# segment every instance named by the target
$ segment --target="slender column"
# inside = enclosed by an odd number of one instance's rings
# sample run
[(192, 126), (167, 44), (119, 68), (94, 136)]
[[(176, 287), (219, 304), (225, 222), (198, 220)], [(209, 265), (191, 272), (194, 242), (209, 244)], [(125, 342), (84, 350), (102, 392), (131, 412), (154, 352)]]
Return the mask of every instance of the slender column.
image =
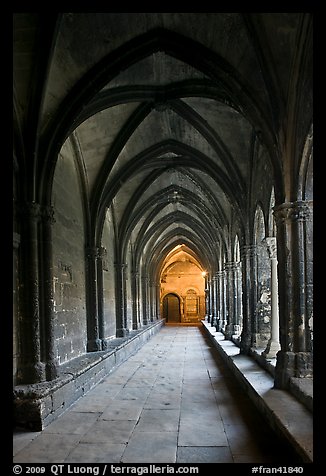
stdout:
[(216, 277), (217, 276), (213, 275), (211, 281), (212, 302), (212, 309), (211, 326), (215, 326), (217, 317), (217, 311), (216, 292)]
[(212, 320), (213, 311), (212, 309), (213, 305), (212, 304), (213, 300), (212, 283), (212, 275), (210, 275), (208, 279), (208, 287), (209, 307), (208, 322), (210, 322), (211, 324)]
[(205, 297), (205, 320), (209, 322), (209, 297), (208, 282), (208, 278), (206, 273), (205, 278), (205, 285), (204, 289)]
[(101, 346), (102, 350), (106, 350), (108, 346), (107, 340), (105, 338), (105, 330), (104, 307), (103, 282), (103, 260), (107, 253), (106, 249), (103, 247), (99, 247), (96, 260), (97, 284), (97, 294), (98, 316), (99, 334), (99, 338), (101, 342)]
[(262, 354), (268, 359), (272, 359), (276, 357), (277, 352), (280, 350), (279, 335), (279, 317), (278, 294), (277, 264), (277, 245), (275, 237), (267, 237), (266, 240), (267, 247), (271, 264), (271, 336), (268, 342), (267, 346), (265, 350)]
[(54, 380), (58, 375), (58, 363), (56, 358), (54, 328), (54, 301), (53, 278), (53, 262), (52, 239), (52, 225), (55, 223), (53, 207), (49, 206), (42, 209), (41, 218), (41, 233), (42, 261), (42, 278), (41, 282), (42, 300), (43, 349), (45, 365), (46, 377), (47, 380)]
[(132, 322), (132, 329), (136, 331), (139, 327), (139, 274), (136, 270), (131, 273), (131, 279), (132, 279), (131, 283), (132, 295), (132, 311), (133, 315)]
[(156, 285), (156, 319), (158, 320), (160, 317), (160, 285), (159, 281)]
[(235, 331), (235, 320), (236, 300), (235, 277), (235, 262), (225, 262), (226, 280), (226, 291), (227, 309), (228, 313), (227, 318), (227, 324), (225, 330), (225, 334), (226, 338), (231, 338)]
[(307, 377), (313, 374), (312, 346), (310, 335), (309, 321), (312, 311), (312, 262), (309, 258), (311, 253), (309, 236), (312, 226), (312, 202), (297, 201), (283, 204), (274, 208), (274, 214), (277, 226), (278, 262), (280, 337), (281, 350), (277, 354), (275, 385), (278, 389), (288, 387), (290, 377)]
[(255, 273), (257, 254), (257, 249), (256, 245), (245, 245), (240, 248), (242, 267), (242, 286), (243, 290), (242, 297), (243, 323), (243, 329), (242, 329), (240, 345), (241, 353), (248, 354), (252, 344), (252, 336), (254, 328), (252, 322), (253, 321), (256, 303), (256, 271)]
[(102, 350), (102, 343), (99, 337), (98, 307), (97, 292), (97, 260), (99, 248), (90, 246), (86, 248), (86, 272), (87, 284), (86, 288), (87, 310), (87, 351), (90, 352)]
[(125, 289), (125, 274), (126, 264), (122, 263), (115, 263), (116, 281), (116, 320), (117, 318), (116, 327), (116, 337), (125, 337), (129, 332), (127, 328), (125, 305), (126, 290)]
[(218, 311), (217, 309), (218, 317), (216, 330), (221, 332), (225, 323), (224, 320), (224, 315), (223, 308), (224, 304), (223, 285), (223, 271), (220, 271), (216, 273), (217, 279), (217, 293), (219, 297), (218, 300)]
[(20, 243), (20, 236), (17, 232), (13, 232), (13, 361), (13, 382), (15, 386), (17, 378), (17, 367), (19, 356), (20, 349), (19, 346), (19, 330), (18, 326), (19, 320), (19, 298), (18, 294), (19, 284), (18, 280), (19, 272), (19, 264), (18, 251)]
[(149, 280), (148, 281), (148, 321), (151, 322), (153, 321), (153, 282)]
[(234, 331), (234, 335), (238, 336), (241, 334), (242, 318), (242, 302), (241, 273), (241, 263), (239, 262), (235, 262), (235, 318)]
[(147, 325), (149, 320), (148, 311), (148, 277), (146, 276), (142, 276), (142, 296), (143, 316), (143, 324), (146, 325)]
[(46, 376), (44, 364), (41, 362), (40, 325), (39, 282), (38, 239), (38, 228), (40, 216), (40, 206), (36, 203), (28, 203), (21, 210), (21, 240), (22, 264), (21, 268), (23, 276), (22, 281), (24, 284), (21, 289), (21, 318), (19, 331), (20, 339), (20, 363), (17, 376), (18, 383), (36, 383), (45, 380)]

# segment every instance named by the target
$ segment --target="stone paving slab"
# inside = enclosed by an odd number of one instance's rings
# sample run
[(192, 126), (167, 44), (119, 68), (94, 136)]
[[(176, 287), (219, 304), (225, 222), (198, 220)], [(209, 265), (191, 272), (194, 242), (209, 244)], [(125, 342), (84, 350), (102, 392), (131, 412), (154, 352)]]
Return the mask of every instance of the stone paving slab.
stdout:
[(174, 463), (176, 460), (177, 442), (178, 432), (135, 432), (130, 439), (122, 458), (122, 463)]
[(178, 446), (177, 457), (176, 463), (181, 463), (193, 464), (204, 463), (234, 463), (229, 447), (208, 446), (206, 447), (192, 447), (190, 446), (186, 447)]
[(102, 462), (118, 463), (121, 461), (122, 455), (125, 451), (126, 445), (122, 444), (98, 443), (94, 444), (86, 443), (80, 443), (70, 452), (69, 456), (65, 459), (64, 463), (104, 463)]
[(65, 459), (79, 441), (81, 435), (75, 434), (59, 434), (44, 433), (44, 431), (29, 444), (24, 447), (14, 458), (14, 463), (63, 463)]

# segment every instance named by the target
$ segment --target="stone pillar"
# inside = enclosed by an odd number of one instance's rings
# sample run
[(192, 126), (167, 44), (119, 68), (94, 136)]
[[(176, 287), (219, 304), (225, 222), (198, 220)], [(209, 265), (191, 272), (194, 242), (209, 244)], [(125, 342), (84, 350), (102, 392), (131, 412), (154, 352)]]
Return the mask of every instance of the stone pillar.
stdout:
[(19, 262), (18, 253), (20, 242), (20, 236), (17, 232), (13, 232), (13, 382), (15, 386), (17, 378), (17, 367), (19, 356), (20, 351), (19, 338), (18, 318), (19, 308), (19, 293), (18, 295), (19, 283), (18, 279), (19, 273)]
[(115, 263), (116, 283), (116, 320), (117, 318), (116, 327), (116, 337), (123, 337), (127, 336), (129, 332), (127, 328), (126, 315), (125, 305), (126, 293), (125, 273), (126, 269), (126, 264), (122, 263)]
[(211, 306), (211, 301), (209, 285), (209, 278), (207, 274), (206, 273), (205, 280), (205, 303), (206, 307), (205, 314), (205, 319), (208, 321), (206, 322), (210, 322)]
[(143, 324), (146, 325), (147, 325), (149, 321), (148, 310), (148, 277), (146, 276), (142, 276), (142, 296), (143, 316)]
[(98, 307), (97, 290), (97, 261), (99, 248), (90, 246), (86, 248), (86, 282), (87, 326), (87, 351), (90, 352), (102, 350), (102, 343), (99, 337)]
[(136, 270), (131, 273), (131, 277), (132, 305), (132, 311), (133, 315), (132, 322), (132, 327), (133, 331), (138, 329), (140, 325), (139, 318), (139, 274)]
[(160, 317), (160, 285), (159, 281), (156, 285), (156, 317), (157, 321)]
[(156, 292), (155, 282), (153, 281), (149, 281), (149, 317), (151, 322), (154, 322), (155, 316), (155, 290)]
[(43, 339), (42, 346), (44, 354), (43, 360), (45, 361), (46, 380), (54, 380), (58, 375), (58, 363), (55, 356), (54, 316), (54, 300), (53, 277), (53, 262), (52, 239), (52, 225), (55, 223), (53, 207), (49, 206), (42, 208), (41, 219), (40, 223), (41, 227), (40, 239), (42, 252), (42, 278), (40, 282), (40, 286), (42, 295), (42, 308), (41, 320), (43, 328)]
[(99, 247), (96, 260), (97, 284), (97, 297), (98, 315), (99, 337), (101, 342), (101, 346), (102, 350), (107, 350), (108, 346), (107, 340), (105, 338), (105, 330), (104, 307), (103, 282), (103, 260), (107, 253), (106, 249), (103, 247)]
[(242, 322), (242, 288), (241, 283), (242, 285), (241, 274), (241, 263), (239, 262), (235, 262), (235, 318), (234, 331), (234, 335), (239, 336), (240, 336), (241, 332)]
[(256, 293), (256, 271), (257, 249), (256, 245), (245, 245), (240, 248), (242, 267), (242, 287), (243, 291), (242, 295), (243, 325), (241, 336), (240, 347), (241, 353), (248, 354), (252, 345), (252, 336), (254, 327), (252, 323), (254, 316), (257, 298)]
[(266, 240), (267, 247), (271, 264), (271, 336), (269, 340), (266, 348), (262, 355), (269, 359), (275, 358), (277, 353), (280, 349), (279, 336), (279, 317), (278, 294), (277, 264), (277, 245), (275, 237), (267, 237)]
[(220, 307), (220, 314), (219, 331), (225, 331), (225, 330), (227, 323), (227, 311), (226, 290), (226, 275), (225, 270), (221, 270), (223, 271), (218, 272), (219, 280), (219, 285), (220, 301), (219, 299)]
[(212, 321), (212, 314), (213, 312), (212, 307), (213, 307), (212, 303), (213, 299), (212, 284), (212, 276), (211, 274), (208, 278), (208, 291), (209, 303), (209, 307), (208, 322), (211, 323)]
[(30, 384), (40, 382), (46, 379), (45, 365), (41, 361), (41, 351), (40, 334), (41, 336), (40, 321), (39, 284), (39, 261), (38, 234), (40, 215), (40, 208), (39, 204), (33, 202), (25, 205), (21, 210), (21, 261), (22, 283), (20, 299), (21, 305), (20, 310), (21, 316), (19, 332), (20, 338), (20, 358), (19, 367), (17, 375), (17, 382), (21, 384)]
[(312, 344), (310, 336), (309, 320), (312, 312), (312, 260), (306, 258), (311, 256), (310, 234), (312, 227), (312, 201), (299, 201), (282, 204), (273, 208), (277, 226), (278, 264), (280, 339), (281, 349), (277, 355), (275, 382), (275, 388), (287, 388), (291, 377), (310, 377), (313, 373)]
[(213, 275), (211, 280), (211, 284), (212, 304), (212, 308), (211, 321), (211, 325), (212, 327), (215, 326), (217, 318), (217, 304), (216, 297), (217, 299), (216, 292), (216, 277), (217, 276)]
[(235, 276), (235, 262), (225, 262), (226, 280), (226, 291), (227, 313), (227, 322), (225, 330), (225, 337), (230, 340), (235, 331), (235, 321), (236, 299)]

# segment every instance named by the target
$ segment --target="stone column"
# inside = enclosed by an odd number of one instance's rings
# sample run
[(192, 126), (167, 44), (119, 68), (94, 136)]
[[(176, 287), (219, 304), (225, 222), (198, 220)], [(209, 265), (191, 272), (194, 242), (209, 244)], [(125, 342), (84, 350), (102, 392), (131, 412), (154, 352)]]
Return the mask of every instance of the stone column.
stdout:
[(149, 281), (149, 318), (150, 322), (153, 322), (154, 321), (155, 313), (154, 308), (155, 310), (155, 290), (156, 290), (154, 281)]
[(212, 321), (212, 311), (213, 313), (212, 306), (213, 297), (212, 288), (212, 276), (211, 274), (208, 278), (208, 291), (209, 303), (209, 307), (208, 322), (211, 323)]
[(227, 310), (228, 314), (227, 319), (227, 324), (225, 330), (225, 334), (226, 338), (230, 339), (235, 332), (235, 327), (236, 319), (235, 321), (236, 303), (236, 298), (235, 275), (235, 262), (225, 262), (226, 280), (226, 292)]
[(20, 242), (20, 236), (17, 232), (13, 232), (13, 382), (15, 386), (17, 378), (17, 367), (19, 356), (20, 348), (19, 343), (18, 312), (19, 314), (19, 293), (18, 295), (19, 283), (18, 279), (19, 273), (19, 262), (18, 253)]
[(266, 241), (268, 251), (271, 264), (271, 336), (269, 340), (266, 348), (262, 355), (269, 359), (275, 358), (277, 353), (280, 349), (279, 336), (279, 317), (278, 294), (277, 264), (277, 245), (275, 237), (267, 237), (265, 241)]
[(53, 207), (49, 206), (42, 209), (41, 218), (41, 240), (42, 254), (42, 278), (40, 284), (41, 284), (42, 300), (42, 317), (41, 321), (43, 326), (43, 348), (45, 365), (46, 377), (47, 380), (54, 380), (58, 375), (58, 363), (56, 359), (54, 328), (54, 300), (53, 277), (53, 262), (52, 239), (52, 226), (55, 222), (54, 215), (54, 211)]
[(88, 246), (86, 249), (86, 287), (87, 321), (87, 351), (90, 352), (102, 350), (102, 343), (99, 337), (98, 307), (97, 290), (97, 261), (99, 249), (96, 247)]
[(98, 316), (99, 334), (99, 338), (101, 342), (101, 346), (102, 350), (106, 350), (108, 346), (107, 340), (105, 338), (105, 330), (104, 307), (103, 282), (103, 260), (107, 253), (106, 249), (104, 247), (100, 247), (98, 250), (96, 262), (97, 282), (97, 294)]
[(147, 325), (149, 321), (148, 310), (148, 277), (146, 276), (142, 276), (142, 296), (143, 316), (143, 324), (146, 325)]
[(158, 320), (160, 317), (160, 285), (159, 281), (156, 285), (156, 319)]
[(41, 361), (41, 351), (40, 334), (41, 336), (40, 321), (39, 284), (39, 257), (38, 234), (40, 215), (40, 205), (34, 202), (23, 205), (21, 212), (21, 270), (22, 274), (21, 301), (20, 313), (21, 317), (19, 330), (20, 340), (20, 360), (17, 378), (17, 382), (21, 384), (30, 384), (40, 382), (46, 379), (45, 365)]
[(211, 325), (212, 327), (215, 326), (217, 318), (217, 311), (216, 292), (216, 277), (217, 276), (213, 275), (211, 280), (211, 284), (212, 304), (212, 308), (211, 321)]
[(208, 322), (209, 322), (209, 296), (208, 281), (207, 272), (204, 278), (205, 280), (204, 294), (205, 292), (205, 315), (204, 319)]
[(126, 290), (125, 276), (126, 264), (122, 263), (115, 263), (116, 283), (116, 320), (117, 318), (116, 327), (116, 337), (123, 337), (127, 336), (129, 332), (127, 328), (126, 315), (125, 308)]
[(277, 226), (277, 241), (279, 296), (280, 341), (281, 349), (277, 355), (275, 382), (275, 388), (287, 388), (290, 377), (308, 377), (313, 375), (312, 345), (310, 334), (309, 321), (312, 311), (312, 261), (308, 258), (311, 254), (310, 234), (312, 226), (312, 201), (297, 201), (283, 204), (274, 208), (274, 214)]
[(241, 263), (239, 262), (235, 262), (235, 317), (234, 334), (238, 337), (241, 333), (242, 301), (241, 295), (242, 297), (241, 275)]
[(256, 269), (257, 249), (256, 245), (245, 245), (240, 248), (242, 267), (242, 287), (243, 291), (242, 296), (243, 323), (243, 327), (241, 335), (240, 347), (241, 353), (248, 354), (252, 345), (252, 336), (254, 328), (252, 322), (254, 318), (254, 314), (255, 310), (257, 297), (256, 296)]
[(136, 331), (139, 327), (139, 274), (136, 270), (131, 273), (131, 279), (132, 279), (131, 283), (132, 297), (132, 311), (133, 315), (132, 322), (132, 329)]

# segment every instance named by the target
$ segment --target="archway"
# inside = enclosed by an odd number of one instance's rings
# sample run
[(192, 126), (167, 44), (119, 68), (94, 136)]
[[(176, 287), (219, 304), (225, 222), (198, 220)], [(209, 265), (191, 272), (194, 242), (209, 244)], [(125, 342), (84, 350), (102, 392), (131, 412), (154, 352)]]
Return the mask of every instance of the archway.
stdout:
[(180, 305), (180, 300), (179, 298), (176, 294), (170, 293), (164, 297), (163, 302), (163, 316), (166, 320), (166, 322), (180, 322), (181, 320)]

